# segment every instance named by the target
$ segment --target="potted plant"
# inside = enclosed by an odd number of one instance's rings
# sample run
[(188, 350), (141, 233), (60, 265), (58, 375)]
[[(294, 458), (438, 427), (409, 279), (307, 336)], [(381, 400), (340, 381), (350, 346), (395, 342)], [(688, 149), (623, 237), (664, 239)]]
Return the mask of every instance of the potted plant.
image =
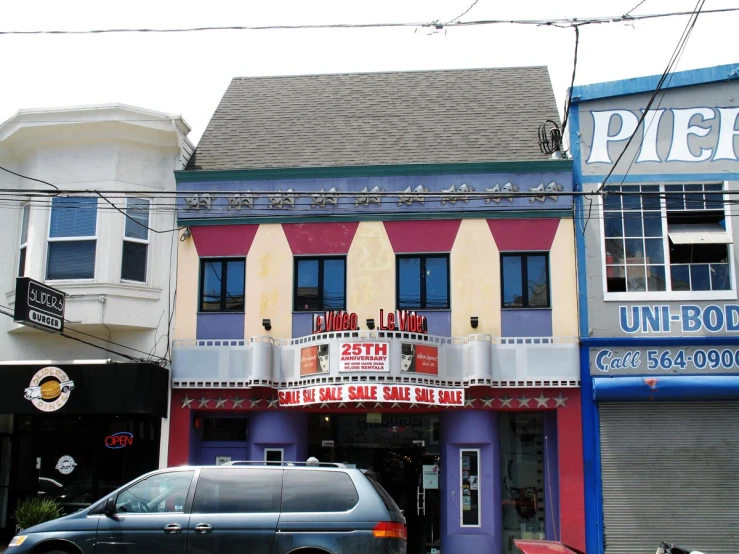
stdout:
[(55, 499), (39, 497), (31, 497), (18, 502), (13, 518), (17, 521), (16, 531), (19, 532), (31, 527), (57, 518), (63, 516), (63, 509)]

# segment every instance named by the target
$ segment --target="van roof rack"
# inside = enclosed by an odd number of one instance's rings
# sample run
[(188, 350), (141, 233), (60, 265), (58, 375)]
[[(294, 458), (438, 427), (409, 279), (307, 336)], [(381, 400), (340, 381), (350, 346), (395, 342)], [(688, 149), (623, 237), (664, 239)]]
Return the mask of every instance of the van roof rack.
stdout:
[(348, 466), (342, 463), (334, 462), (311, 462), (283, 461), (280, 462), (276, 461), (251, 460), (241, 460), (237, 461), (231, 461), (220, 464), (223, 466), (248, 465), (273, 466), (283, 466), (287, 467), (292, 466), (323, 467), (328, 467), (348, 469)]

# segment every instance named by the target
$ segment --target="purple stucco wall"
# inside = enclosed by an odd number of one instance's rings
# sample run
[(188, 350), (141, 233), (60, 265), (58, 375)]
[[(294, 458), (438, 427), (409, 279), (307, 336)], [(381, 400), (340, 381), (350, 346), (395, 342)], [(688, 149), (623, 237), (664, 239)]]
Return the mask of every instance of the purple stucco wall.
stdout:
[(251, 417), (250, 426), (250, 460), (264, 460), (264, 448), (284, 448), (284, 461), (305, 461), (307, 457), (308, 414), (302, 412), (280, 411), (268, 411), (266, 412), (254, 412)]
[(305, 313), (293, 313), (292, 318), (292, 334), (293, 338), (308, 336), (312, 334), (313, 317), (314, 313), (312, 312)]
[(501, 311), (502, 325), (502, 337), (552, 337), (552, 309), (511, 309)]
[(244, 340), (244, 335), (245, 317), (244, 313), (199, 313), (197, 316), (197, 329), (196, 338), (199, 340), (222, 339), (231, 339)]
[(451, 311), (421, 311), (416, 312), (420, 315), (427, 317), (428, 333), (429, 335), (445, 337), (451, 336)]
[[(465, 410), (442, 412), (441, 427), (442, 458), (441, 473), (441, 552), (468, 553), (500, 554), (502, 550), (502, 527), (499, 424), (499, 418), (497, 412)], [(464, 449), (480, 449), (479, 470), (479, 485), (481, 508), (480, 527), (461, 527), (460, 484), (460, 452)]]

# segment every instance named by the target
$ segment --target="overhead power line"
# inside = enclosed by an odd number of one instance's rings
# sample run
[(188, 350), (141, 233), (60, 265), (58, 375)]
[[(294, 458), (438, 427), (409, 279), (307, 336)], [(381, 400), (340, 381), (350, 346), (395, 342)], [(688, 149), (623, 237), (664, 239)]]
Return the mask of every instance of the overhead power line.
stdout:
[[(208, 26), (173, 28), (120, 28), (77, 30), (16, 30), (0, 31), (0, 35), (71, 35), (137, 33), (182, 33), (212, 31), (254, 31), (279, 30), (361, 29), (390, 28), (433, 28), (438, 30), (448, 27), (460, 27), (508, 24), (519, 25), (567, 27), (575, 25), (619, 23), (691, 15), (692, 11), (636, 15), (625, 14), (616, 16), (573, 18), (537, 19), (493, 19), (470, 21), (455, 21), (444, 23), (436, 21), (428, 22), (345, 23), (305, 25), (268, 25)], [(727, 13), (739, 11), (739, 8), (721, 8), (701, 12), (705, 14)]]

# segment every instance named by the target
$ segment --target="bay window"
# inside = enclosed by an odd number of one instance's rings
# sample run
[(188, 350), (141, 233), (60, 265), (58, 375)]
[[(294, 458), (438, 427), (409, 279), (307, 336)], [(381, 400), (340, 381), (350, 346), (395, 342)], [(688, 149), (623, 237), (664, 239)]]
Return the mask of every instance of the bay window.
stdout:
[(46, 276), (46, 280), (86, 279), (93, 279), (95, 275), (95, 267), (97, 236), (97, 199), (90, 197), (54, 197), (52, 201), (48, 244)]

